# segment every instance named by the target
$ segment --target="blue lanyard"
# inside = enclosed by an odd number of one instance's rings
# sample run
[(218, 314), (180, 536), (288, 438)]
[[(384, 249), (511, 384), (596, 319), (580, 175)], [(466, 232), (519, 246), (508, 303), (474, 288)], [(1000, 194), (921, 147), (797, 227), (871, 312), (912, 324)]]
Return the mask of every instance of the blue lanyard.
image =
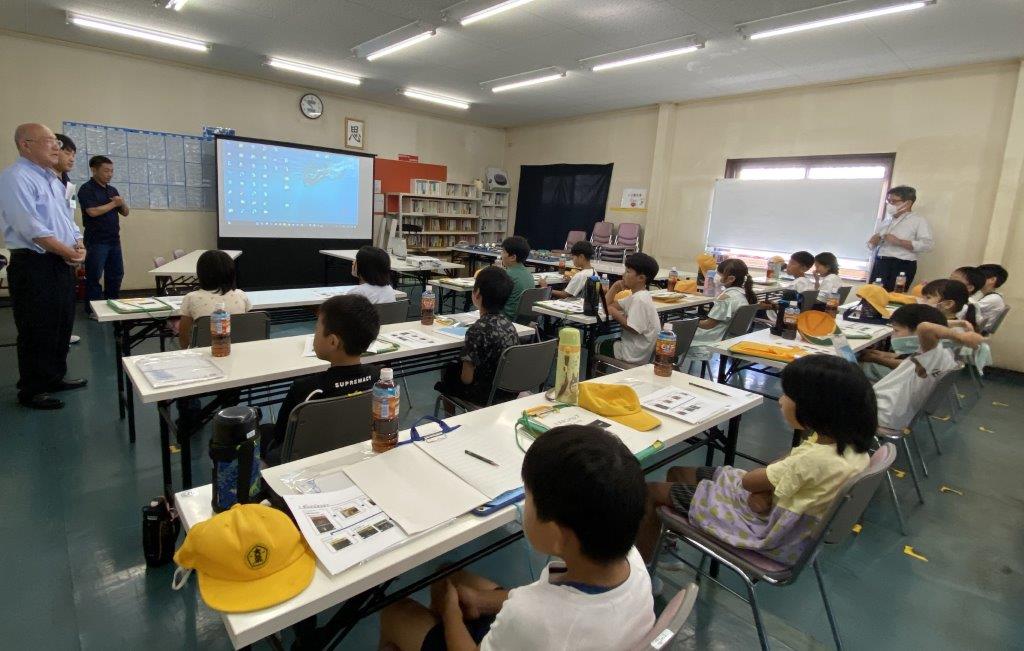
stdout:
[[(451, 432), (462, 426), (460, 425), (449, 425), (442, 420), (430, 415), (425, 415), (416, 421), (411, 428), (410, 433), (410, 439), (403, 441), (399, 441), (397, 445), (403, 445), (418, 442), (428, 442), (440, 437), (442, 438)], [(440, 426), (440, 431), (423, 436), (417, 431), (417, 426), (432, 422)]]

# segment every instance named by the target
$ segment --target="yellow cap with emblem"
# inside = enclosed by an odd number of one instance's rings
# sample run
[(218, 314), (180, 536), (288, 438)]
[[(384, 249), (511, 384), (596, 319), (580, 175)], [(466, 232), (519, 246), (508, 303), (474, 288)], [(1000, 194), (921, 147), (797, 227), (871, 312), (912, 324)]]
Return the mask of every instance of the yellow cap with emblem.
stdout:
[(297, 595), (310, 584), (315, 567), (315, 559), (292, 520), (281, 511), (259, 504), (237, 504), (230, 509), (192, 527), (182, 546), (175, 554), (174, 561), (181, 567), (194, 570), (198, 576), (200, 594), (209, 607), (224, 612), (244, 612), (261, 609), (277, 604)]

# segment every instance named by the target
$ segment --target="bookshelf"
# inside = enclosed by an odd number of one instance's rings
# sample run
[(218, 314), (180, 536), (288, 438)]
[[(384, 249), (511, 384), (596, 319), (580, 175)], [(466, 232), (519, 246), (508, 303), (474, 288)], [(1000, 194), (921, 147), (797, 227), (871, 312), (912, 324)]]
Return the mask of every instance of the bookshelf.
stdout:
[(390, 213), (398, 216), (399, 229), (404, 224), (420, 226), (423, 230), (419, 233), (406, 233), (405, 238), (409, 249), (430, 254), (450, 253), (452, 248), (460, 242), (475, 244), (479, 242), (480, 228), (480, 192), (474, 184), (424, 179), (411, 179), (409, 193), (396, 193), (389, 195), (389, 206), (394, 205), (398, 209)]
[(501, 241), (506, 237), (508, 228), (508, 200), (509, 196), (507, 192), (485, 191), (481, 193), (480, 214), (480, 238), (481, 242)]

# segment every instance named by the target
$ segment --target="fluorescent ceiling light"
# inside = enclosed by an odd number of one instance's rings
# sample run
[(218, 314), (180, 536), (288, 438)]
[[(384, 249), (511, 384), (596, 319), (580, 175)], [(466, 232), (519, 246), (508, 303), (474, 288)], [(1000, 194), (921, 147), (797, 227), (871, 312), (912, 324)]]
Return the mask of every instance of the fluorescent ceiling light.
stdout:
[(934, 3), (935, 0), (921, 0), (923, 1), (905, 3), (823, 19), (789, 26), (752, 33), (747, 38), (754, 40), (767, 38), (850, 22), (909, 11), (921, 8)]
[(461, 26), (467, 26), (474, 23), (526, 4), (533, 0), (507, 0), (490, 7), (471, 14), (460, 20)]
[(67, 14), (68, 22), (83, 27), (96, 30), (150, 41), (197, 51), (208, 51), (210, 47), (208, 43), (195, 39), (166, 33), (150, 29), (102, 19), (74, 14)]
[(470, 103), (463, 99), (453, 98), (414, 88), (406, 88), (401, 92), (408, 97), (460, 109), (466, 109), (470, 108)]
[(362, 81), (360, 77), (339, 71), (303, 63), (286, 60), (270, 56), (267, 60), (267, 65), (281, 69), (299, 73), (328, 79), (354, 85), (359, 85)]
[(566, 76), (565, 72), (558, 73), (521, 81), (495, 86), (491, 90), (495, 93), (511, 90), (560, 79)]
[(593, 66), (592, 71), (598, 71), (612, 69), (635, 64), (647, 62), (690, 53), (700, 49), (700, 45), (690, 45), (690, 46), (663, 51), (604, 63)]
[(188, 0), (168, 0), (164, 8), (171, 9), (176, 11), (180, 11), (184, 7)]
[(370, 53), (365, 57), (369, 61), (373, 61), (426, 40), (430, 38), (436, 34), (436, 30), (429, 30)]

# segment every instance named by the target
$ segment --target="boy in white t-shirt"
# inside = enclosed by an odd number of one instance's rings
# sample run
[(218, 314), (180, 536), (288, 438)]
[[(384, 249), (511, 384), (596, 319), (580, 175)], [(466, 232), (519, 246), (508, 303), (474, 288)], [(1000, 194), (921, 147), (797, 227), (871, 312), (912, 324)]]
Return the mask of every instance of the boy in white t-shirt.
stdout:
[[(625, 271), (622, 278), (611, 285), (606, 295), (606, 301), (609, 317), (621, 325), (621, 335), (618, 340), (610, 339), (603, 340), (598, 352), (632, 364), (646, 363), (650, 360), (661, 325), (657, 311), (647, 287), (656, 277), (659, 269), (657, 261), (645, 253), (635, 253), (626, 257), (624, 263)], [(620, 299), (615, 298), (625, 290), (630, 290), (632, 294)]]
[(985, 340), (978, 333), (957, 331), (947, 327), (947, 320), (937, 308), (923, 304), (903, 305), (893, 313), (890, 323), (893, 329), (893, 349), (901, 348), (901, 342), (915, 337), (919, 345), (919, 352), (912, 354), (874, 385), (878, 410), (878, 423), (880, 427), (899, 430), (908, 426), (916, 413), (924, 405), (935, 385), (942, 376), (957, 369), (958, 365), (951, 350), (939, 344), (941, 340), (949, 340), (974, 349)]
[(394, 303), (396, 293), (391, 284), (391, 272), (390, 255), (381, 248), (370, 246), (363, 246), (358, 251), (352, 266), (352, 275), (359, 279), (359, 284), (349, 293), (364, 296), (373, 304)]
[(1000, 264), (980, 264), (976, 269), (985, 277), (985, 282), (979, 289), (979, 297), (973, 301), (978, 311), (978, 326), (981, 331), (988, 332), (999, 314), (1005, 309), (1006, 305), (1002, 295), (996, 291), (1008, 280), (1008, 272)]
[(196, 273), (200, 288), (187, 294), (183, 299), (180, 311), (181, 315), (178, 337), (182, 349), (188, 348), (191, 343), (191, 334), (194, 320), (212, 314), (222, 302), (229, 314), (240, 314), (250, 311), (252, 307), (250, 300), (242, 290), (237, 289), (234, 262), (228, 254), (219, 250), (207, 250), (198, 258), (196, 265)]
[[(572, 262), (577, 271), (568, 282), (564, 290), (552, 289), (552, 298), (556, 299), (575, 298), (582, 296), (587, 279), (593, 274), (592, 263), (594, 248), (590, 242), (586, 241), (575, 242), (570, 251)], [(542, 279), (539, 286), (543, 287), (547, 286), (547, 282)]]
[(646, 490), (642, 469), (627, 447), (616, 437), (595, 426), (574, 425), (553, 428), (535, 441), (527, 451), (521, 471), (526, 494), (523, 510), (523, 531), (535, 551), (562, 559), (546, 566), (537, 582), (509, 591), (488, 580), (462, 571), (433, 586), (430, 609), (408, 599), (386, 608), (381, 615), (381, 648), (404, 651), (455, 649), (514, 650), (539, 649), (623, 651), (634, 648), (648, 633), (655, 622), (650, 577), (633, 543), (644, 513)]
[(788, 263), (785, 269), (786, 273), (794, 278), (793, 282), (790, 288), (793, 291), (798, 293), (809, 290), (815, 289), (815, 281), (813, 277), (806, 274), (814, 267), (815, 259), (813, 255), (806, 251), (799, 251), (792, 254)]

